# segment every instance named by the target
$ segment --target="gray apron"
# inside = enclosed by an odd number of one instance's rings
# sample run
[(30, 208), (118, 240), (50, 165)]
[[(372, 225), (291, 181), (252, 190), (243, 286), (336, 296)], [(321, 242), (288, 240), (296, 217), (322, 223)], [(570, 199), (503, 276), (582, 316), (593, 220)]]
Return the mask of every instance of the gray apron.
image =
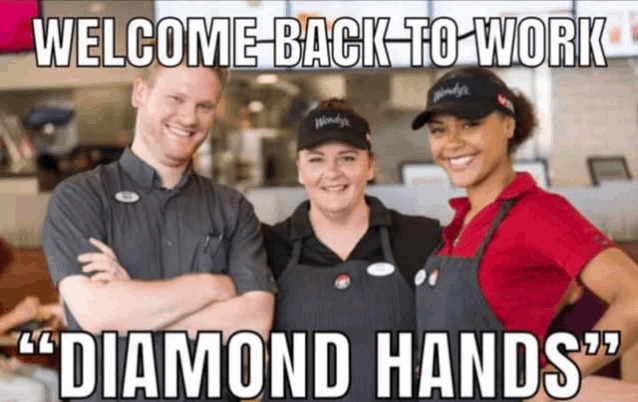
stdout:
[[(134, 401), (167, 401), (176, 402), (199, 401), (210, 401), (237, 402), (241, 401), (230, 393), (227, 376), (228, 360), (227, 350), (224, 345), (221, 349), (220, 364), (221, 368), (220, 372), (221, 398), (207, 398), (207, 382), (206, 373), (202, 378), (202, 385), (199, 397), (194, 398), (186, 396), (183, 379), (181, 373), (182, 365), (178, 363), (178, 377), (177, 382), (178, 398), (163, 398), (164, 392), (164, 385), (166, 381), (164, 367), (164, 336), (162, 332), (156, 330), (152, 335), (154, 363), (153, 367), (145, 366), (143, 371), (154, 370), (157, 381), (157, 387), (160, 398), (147, 398), (141, 387), (137, 389), (134, 398), (124, 398), (122, 394), (124, 382), (126, 360), (129, 347), (126, 337), (118, 337), (117, 341), (116, 364), (117, 369), (116, 376), (116, 386), (118, 398), (101, 398), (104, 394), (103, 385), (104, 374), (103, 369), (103, 344), (101, 336), (94, 336), (96, 344), (96, 388), (91, 397), (78, 399), (69, 397), (69, 401)], [(188, 345), (192, 360), (197, 348), (197, 343), (189, 338)], [(82, 367), (82, 353), (76, 353), (75, 367)], [(75, 373), (75, 384), (80, 384), (82, 380), (82, 371), (78, 369)], [(133, 332), (145, 332), (143, 331), (129, 331)], [(138, 365), (138, 376), (140, 374)], [(208, 370), (204, 369), (204, 373)]]
[[(415, 325), (414, 294), (407, 281), (399, 271), (391, 250), (388, 229), (382, 226), (380, 233), (385, 261), (394, 267), (394, 271), (387, 275), (374, 275), (369, 272), (370, 262), (359, 260), (346, 261), (332, 267), (316, 267), (299, 264), (302, 239), (294, 241), (292, 257), (278, 281), (280, 291), (276, 306), (274, 331), (305, 331), (307, 338), (307, 401), (314, 401), (314, 354), (312, 343), (313, 332), (319, 331), (340, 332), (347, 336), (350, 346), (350, 387), (345, 396), (339, 400), (357, 402), (376, 400), (376, 331), (392, 331), (392, 353), (397, 354), (397, 331), (414, 331)], [(328, 384), (335, 383), (334, 360), (329, 360)], [(397, 391), (397, 377), (394, 371), (391, 381), (393, 396)], [(264, 397), (265, 402), (269, 400), (269, 380)], [(289, 388), (285, 386), (286, 398), (277, 400), (290, 400)], [(341, 377), (349, 373), (336, 373)], [(289, 343), (292, 336), (287, 333)]]
[[(475, 331), (480, 352), (480, 331), (496, 331), (496, 398), (491, 401), (515, 401), (520, 399), (502, 399), (503, 389), (503, 361), (500, 349), (503, 327), (487, 303), (480, 289), (478, 281), (478, 268), (485, 249), (495, 231), (513, 204), (514, 200), (508, 200), (503, 203), (497, 216), (490, 227), (474, 257), (468, 258), (431, 255), (426, 263), (425, 268), (415, 275), (416, 296), (417, 332), (418, 351), (422, 351), (424, 331), (446, 331), (449, 335), (449, 342), (454, 392), (455, 398), (441, 398), (440, 389), (433, 388), (431, 401), (460, 401), (460, 350), (459, 340), (461, 331)], [(481, 400), (478, 383), (474, 382), (474, 399), (465, 398), (461, 400)], [(416, 357), (417, 367), (420, 367), (422, 352)], [(419, 388), (419, 381), (417, 381), (416, 392)]]

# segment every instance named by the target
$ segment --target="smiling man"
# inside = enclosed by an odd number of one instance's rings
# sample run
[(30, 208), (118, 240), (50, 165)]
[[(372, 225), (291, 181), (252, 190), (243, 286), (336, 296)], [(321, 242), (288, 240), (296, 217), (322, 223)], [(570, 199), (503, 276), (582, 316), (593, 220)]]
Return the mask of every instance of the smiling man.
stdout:
[[(198, 330), (221, 331), (225, 342), (237, 330), (252, 330), (267, 338), (272, 320), (275, 286), (267, 266), (260, 227), (252, 206), (239, 192), (216, 184), (192, 171), (192, 157), (207, 136), (215, 120), (215, 110), (228, 75), (226, 69), (179, 66), (171, 69), (152, 64), (134, 79), (132, 103), (137, 110), (134, 141), (118, 161), (72, 177), (56, 187), (50, 202), (43, 230), (43, 243), (51, 275), (65, 303), (70, 330), (82, 330), (97, 334), (103, 331), (117, 331), (121, 336), (118, 342), (118, 383), (121, 389), (127, 349), (125, 335), (131, 330), (154, 331), (158, 381), (163, 385), (162, 331), (173, 330), (186, 331), (193, 341)], [(99, 385), (90, 400), (102, 400), (100, 373), (101, 367), (97, 367)], [(152, 396), (146, 387), (138, 387), (135, 401)], [(225, 391), (224, 400), (235, 400)], [(102, 350), (98, 336), (98, 351)]]

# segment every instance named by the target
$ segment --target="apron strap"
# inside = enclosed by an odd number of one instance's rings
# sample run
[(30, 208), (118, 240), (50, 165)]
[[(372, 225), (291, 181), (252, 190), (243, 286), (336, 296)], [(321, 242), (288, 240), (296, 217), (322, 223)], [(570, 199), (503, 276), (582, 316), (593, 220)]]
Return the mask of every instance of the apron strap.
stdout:
[(381, 241), (385, 260), (393, 265), (398, 268), (398, 266), (394, 258), (392, 253), (389, 235), (389, 229), (385, 226), (380, 227), (381, 237)]
[(499, 224), (500, 224), (509, 210), (512, 206), (515, 201), (510, 199), (503, 202), (497, 215), (485, 236), (482, 241), (478, 250), (474, 258), (480, 260), (482, 257), (486, 247)]
[(292, 264), (296, 264), (295, 265), (299, 263), (300, 256), (302, 244), (302, 239), (299, 239), (293, 242), (293, 248), (291, 257), (288, 265)]

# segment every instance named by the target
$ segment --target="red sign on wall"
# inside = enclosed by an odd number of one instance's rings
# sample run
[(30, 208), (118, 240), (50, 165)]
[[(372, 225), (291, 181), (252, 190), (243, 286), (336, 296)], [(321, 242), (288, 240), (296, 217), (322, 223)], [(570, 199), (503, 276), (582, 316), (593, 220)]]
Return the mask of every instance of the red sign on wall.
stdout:
[(34, 50), (34, 43), (32, 26), (31, 22), (32, 18), (40, 17), (40, 0), (0, 0), (0, 8), (2, 11), (0, 14), (0, 53), (7, 53), (26, 52)]

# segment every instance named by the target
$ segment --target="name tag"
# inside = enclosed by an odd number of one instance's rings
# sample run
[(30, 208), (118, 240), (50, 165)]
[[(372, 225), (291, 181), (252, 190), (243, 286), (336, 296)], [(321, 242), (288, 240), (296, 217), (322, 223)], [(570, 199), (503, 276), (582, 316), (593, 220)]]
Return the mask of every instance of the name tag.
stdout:
[(427, 275), (424, 269), (420, 269), (415, 276), (414, 281), (414, 282), (416, 286), (420, 286), (425, 280)]
[(369, 275), (376, 276), (386, 276), (391, 274), (395, 271), (395, 267), (391, 264), (386, 262), (378, 262), (380, 263), (375, 263), (368, 266), (367, 271)]
[(128, 191), (122, 191), (115, 194), (115, 199), (120, 202), (125, 203), (133, 203), (137, 202), (140, 198), (140, 196), (136, 193)]

